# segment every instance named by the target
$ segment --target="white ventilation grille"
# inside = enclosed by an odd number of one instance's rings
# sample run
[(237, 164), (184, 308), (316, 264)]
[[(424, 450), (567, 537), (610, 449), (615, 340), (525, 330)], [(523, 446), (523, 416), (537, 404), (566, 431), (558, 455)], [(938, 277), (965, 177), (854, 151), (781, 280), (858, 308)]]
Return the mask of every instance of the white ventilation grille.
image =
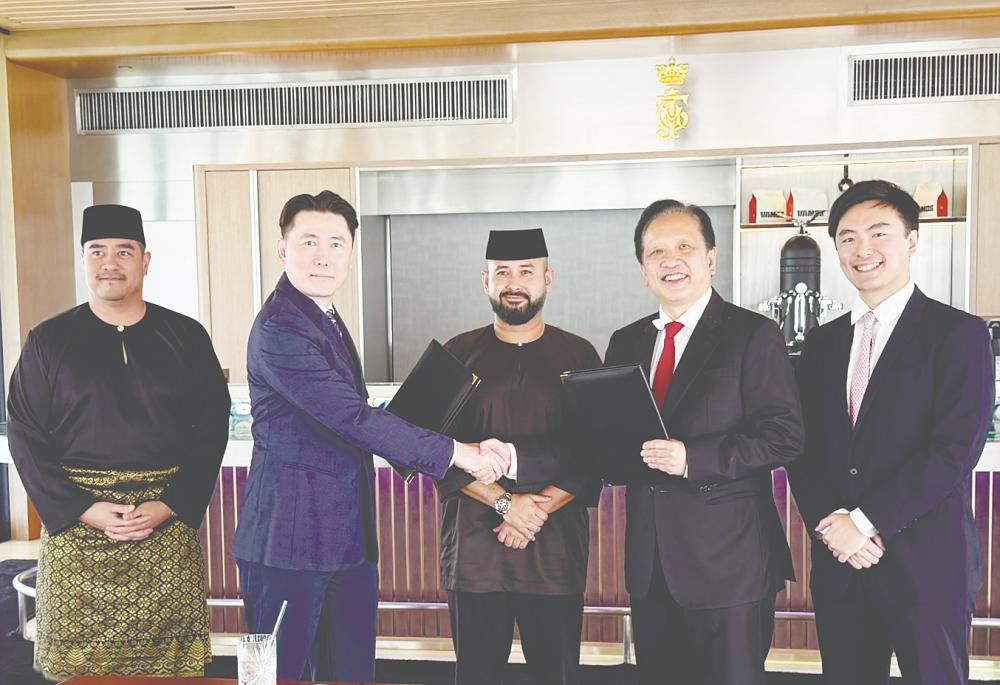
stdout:
[(925, 54), (867, 56), (851, 57), (852, 87), (852, 103), (868, 103), (983, 98), (1000, 96), (1000, 49), (978, 51)]
[(511, 75), (416, 80), (389, 80), (279, 85), (216, 86), (210, 87), (80, 90), (76, 92), (77, 131), (82, 134), (262, 127), (348, 127), (450, 122), (481, 123), (509, 122), (511, 118)]

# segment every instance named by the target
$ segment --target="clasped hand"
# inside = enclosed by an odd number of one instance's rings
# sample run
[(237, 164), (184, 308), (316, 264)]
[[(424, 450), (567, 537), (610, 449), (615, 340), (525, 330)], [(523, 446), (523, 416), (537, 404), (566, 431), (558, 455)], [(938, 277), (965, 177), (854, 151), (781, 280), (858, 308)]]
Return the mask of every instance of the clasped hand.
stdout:
[(815, 529), (822, 534), (822, 541), (837, 560), (841, 563), (848, 563), (856, 569), (870, 568), (879, 562), (885, 551), (885, 547), (879, 535), (869, 538), (858, 529), (848, 513), (832, 513), (819, 522)]
[(657, 440), (645, 441), (642, 446), (641, 455), (644, 462), (649, 468), (662, 471), (671, 475), (683, 476), (687, 466), (685, 444), (677, 440)]
[(511, 506), (503, 518), (504, 522), (492, 531), (497, 534), (499, 542), (510, 548), (523, 549), (531, 542), (547, 520), (548, 513), (544, 506), (551, 500), (550, 496), (538, 494), (516, 494), (511, 496)]
[(137, 505), (129, 505), (106, 502), (95, 502), (78, 518), (81, 522), (103, 532), (109, 537), (118, 541), (138, 541), (148, 538), (154, 530), (173, 515), (172, 510), (162, 502), (153, 500)]
[(492, 438), (479, 443), (457, 443), (457, 447), (454, 465), (462, 469), (484, 484), (490, 484), (507, 474), (510, 467), (510, 452), (507, 444)]

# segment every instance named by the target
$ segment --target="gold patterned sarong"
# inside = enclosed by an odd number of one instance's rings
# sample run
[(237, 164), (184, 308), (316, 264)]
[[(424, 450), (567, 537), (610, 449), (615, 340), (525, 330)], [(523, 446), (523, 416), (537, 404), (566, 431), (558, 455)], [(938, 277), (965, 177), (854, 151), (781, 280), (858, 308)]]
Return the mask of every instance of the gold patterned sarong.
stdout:
[[(95, 675), (200, 676), (211, 658), (203, 556), (196, 531), (177, 519), (168, 520), (143, 541), (114, 541), (101, 531), (81, 523), (53, 537), (43, 530), (37, 579), (35, 666), (47, 679), (60, 680), (79, 674)], [(157, 499), (178, 469), (147, 471), (104, 471), (66, 468), (71, 480), (103, 502), (134, 504)]]

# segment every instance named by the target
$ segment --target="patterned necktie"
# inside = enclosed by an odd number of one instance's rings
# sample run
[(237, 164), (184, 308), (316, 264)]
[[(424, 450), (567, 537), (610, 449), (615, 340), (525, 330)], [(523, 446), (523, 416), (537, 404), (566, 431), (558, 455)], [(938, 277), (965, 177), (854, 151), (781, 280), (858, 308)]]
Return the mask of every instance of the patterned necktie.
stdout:
[(338, 333), (342, 335), (339, 324), (335, 309), (331, 307), (324, 312), (327, 317), (333, 324)]
[(849, 408), (852, 426), (856, 424), (858, 415), (869, 381), (871, 373), (871, 360), (874, 343), (874, 335), (878, 322), (873, 311), (868, 311), (862, 319), (864, 327), (861, 343), (855, 357), (850, 389), (850, 404)]
[(683, 324), (678, 322), (669, 322), (664, 329), (664, 340), (662, 352), (656, 369), (653, 384), (653, 394), (658, 406), (662, 408), (674, 372), (675, 360), (675, 335), (683, 328)]
[(335, 309), (331, 307), (323, 312), (331, 322), (334, 328), (337, 332), (354, 366), (355, 383), (356, 389), (366, 397), (367, 393), (362, 393), (362, 389), (364, 385), (364, 377), (362, 365), (355, 345), (349, 331), (346, 327), (341, 327)]

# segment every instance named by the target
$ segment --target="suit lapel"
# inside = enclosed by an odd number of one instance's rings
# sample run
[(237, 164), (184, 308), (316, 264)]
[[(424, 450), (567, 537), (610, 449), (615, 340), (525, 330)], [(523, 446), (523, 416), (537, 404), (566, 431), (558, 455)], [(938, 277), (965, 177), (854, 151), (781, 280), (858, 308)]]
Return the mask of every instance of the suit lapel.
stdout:
[(637, 341), (635, 351), (635, 359), (637, 359), (646, 375), (647, 380), (652, 384), (651, 366), (651, 362), (653, 354), (653, 349), (657, 339), (658, 331), (651, 320), (642, 331)]
[(832, 348), (829, 352), (829, 358), (831, 363), (830, 370), (833, 380), (832, 387), (839, 390), (832, 394), (830, 402), (831, 410), (837, 419), (848, 432), (852, 431), (847, 396), (847, 377), (853, 340), (854, 329), (850, 321), (850, 315), (846, 314), (830, 324), (834, 329), (831, 339)]
[(355, 376), (355, 384), (358, 391), (362, 396), (367, 398), (367, 393), (364, 381), (363, 370), (358, 352), (346, 324), (338, 317), (340, 335), (353, 365)]
[(324, 321), (322, 325), (322, 333), (332, 342), (335, 353), (348, 363), (351, 370), (351, 380), (359, 394), (367, 398), (366, 390), (363, 380), (363, 373), (357, 352), (349, 333), (338, 316), (338, 323), (335, 324), (324, 316)]
[[(318, 305), (293, 286), (288, 279), (286, 274), (281, 275), (275, 289), (276, 293), (280, 293), (285, 297), (310, 321), (314, 324), (321, 334), (333, 342), (335, 353), (341, 355), (350, 365), (353, 370), (352, 379), (356, 389), (363, 397), (368, 398), (359, 356), (349, 332), (341, 320), (336, 327)], [(341, 329), (338, 335), (337, 328)]]
[(904, 353), (908, 345), (912, 345), (918, 339), (919, 323), (923, 313), (926, 297), (920, 290), (915, 288), (879, 358), (873, 371), (858, 413), (855, 429), (864, 419), (869, 409), (883, 388), (891, 384), (890, 379), (895, 378), (904, 357)]
[(666, 422), (679, 405), (684, 396), (715, 351), (721, 341), (721, 328), (725, 303), (714, 289), (712, 296), (692, 334), (677, 365), (668, 390), (661, 413)]

